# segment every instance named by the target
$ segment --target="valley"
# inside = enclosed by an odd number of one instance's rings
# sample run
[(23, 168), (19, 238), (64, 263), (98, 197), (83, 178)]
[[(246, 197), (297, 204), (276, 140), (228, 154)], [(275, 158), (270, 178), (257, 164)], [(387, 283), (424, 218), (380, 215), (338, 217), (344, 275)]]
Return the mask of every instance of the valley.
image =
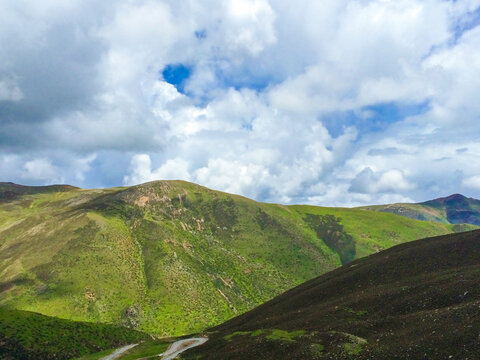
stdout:
[[(244, 313), (305, 282), (369, 255), (420, 238), (476, 229), (474, 225), (420, 221), (397, 215), (360, 209), (319, 207), (302, 205), (289, 206), (261, 203), (242, 197), (212, 190), (185, 181), (159, 181), (131, 187), (86, 190), (68, 186), (26, 187), (9, 183), (0, 183), (0, 306), (13, 311), (29, 311), (69, 321), (112, 325), (132, 329), (161, 338), (198, 333)], [(287, 338), (304, 335), (284, 333), (280, 326), (279, 331), (261, 330), (262, 337)]]

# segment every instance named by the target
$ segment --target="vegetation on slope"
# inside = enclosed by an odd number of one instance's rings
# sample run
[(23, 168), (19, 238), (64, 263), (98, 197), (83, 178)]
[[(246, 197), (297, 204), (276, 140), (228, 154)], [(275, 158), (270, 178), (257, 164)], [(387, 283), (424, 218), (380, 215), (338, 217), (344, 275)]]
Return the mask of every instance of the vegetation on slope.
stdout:
[(132, 187), (97, 190), (84, 190), (66, 187), (54, 192), (36, 187), (7, 201), (0, 202), (0, 303), (15, 308), (68, 319), (112, 323), (163, 335), (178, 335), (199, 331), (242, 313), (301, 283), (351, 260), (404, 242), (428, 236), (448, 233), (460, 229), (447, 224), (421, 222), (394, 215), (361, 210), (263, 204), (241, 197), (210, 190), (200, 186), (180, 181), (159, 181)]
[(480, 230), (464, 233), (431, 238), (400, 245), (365, 258), (360, 259), (294, 288), (253, 310), (212, 329), (206, 344), (188, 351), (182, 355), (182, 359), (284, 359), (475, 359), (479, 358), (478, 335), (480, 331)]
[(31, 194), (46, 193), (50, 193), (68, 191), (74, 190), (79, 188), (68, 185), (61, 185), (39, 186), (25, 186), (16, 184), (9, 182), (2, 182), (0, 185), (0, 202), (10, 201), (23, 195)]
[(151, 338), (147, 335), (130, 329), (109, 325), (78, 322), (50, 317), (31, 312), (15, 310), (0, 307), (0, 359), (26, 359), (71, 359), (86, 354), (106, 349), (112, 349), (127, 344), (140, 342)]

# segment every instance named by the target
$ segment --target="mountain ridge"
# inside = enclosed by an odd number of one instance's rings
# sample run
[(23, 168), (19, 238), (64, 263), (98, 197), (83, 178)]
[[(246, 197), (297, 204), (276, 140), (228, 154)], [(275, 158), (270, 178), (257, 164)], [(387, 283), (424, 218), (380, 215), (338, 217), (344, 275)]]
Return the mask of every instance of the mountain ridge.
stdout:
[(438, 235), (474, 228), (469, 226), (421, 222), (395, 215), (371, 212), (358, 209), (326, 208), (302, 205), (290, 206), (260, 203), (244, 197), (220, 192), (184, 181), (157, 181), (130, 187), (95, 189), (61, 188), (58, 192), (47, 191), (21, 194), (0, 204), (0, 304), (15, 308), (73, 320), (113, 323), (163, 335), (178, 335), (195, 332), (240, 314), (303, 282), (355, 259), (407, 241), (411, 241), (427, 235)]
[(453, 194), (448, 196), (434, 199), (418, 203), (400, 203), (381, 205), (364, 206), (358, 208), (368, 210), (391, 213), (408, 217), (413, 219), (427, 221), (433, 221), (442, 223), (457, 224), (470, 224), (480, 226), (480, 200), (467, 197), (461, 194)]
[(22, 185), (11, 182), (0, 182), (0, 202), (5, 201), (11, 200), (23, 195), (41, 193), (47, 193), (63, 191), (70, 191), (75, 189), (80, 190), (80, 188), (71, 185), (61, 184), (57, 184), (42, 186), (30, 186)]

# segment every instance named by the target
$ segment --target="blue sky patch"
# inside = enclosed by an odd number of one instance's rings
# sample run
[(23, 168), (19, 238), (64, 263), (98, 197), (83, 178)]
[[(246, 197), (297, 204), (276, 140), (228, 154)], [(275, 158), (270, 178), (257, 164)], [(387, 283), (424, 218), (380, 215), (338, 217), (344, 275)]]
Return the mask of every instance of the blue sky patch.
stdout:
[(480, 7), (477, 8), (477, 9), (469, 13), (465, 16), (460, 19), (459, 20), (455, 25), (454, 30), (454, 37), (455, 43), (462, 35), (462, 34), (480, 25)]
[(175, 86), (180, 93), (184, 94), (184, 88), (186, 80), (190, 77), (191, 73), (191, 69), (183, 64), (168, 64), (162, 71), (162, 76), (165, 81)]
[(198, 30), (194, 32), (195, 37), (200, 40), (205, 39), (207, 37), (207, 33), (206, 29), (201, 29), (203, 30)]
[(348, 126), (354, 126), (362, 133), (371, 133), (385, 130), (389, 126), (394, 123), (402, 120), (408, 117), (421, 114), (427, 112), (429, 108), (429, 101), (415, 104), (403, 104), (392, 102), (373, 105), (363, 107), (359, 110), (354, 110), (342, 112), (336, 112), (326, 115), (320, 119), (329, 132), (331, 136), (336, 137), (340, 136)]
[(424, 102), (413, 104), (401, 104), (393, 102), (374, 105), (368, 106), (362, 108), (362, 112), (368, 111), (371, 115), (370, 119), (384, 123), (393, 123), (401, 120), (408, 117), (424, 113), (428, 111), (429, 107), (429, 101), (424, 101)]
[(251, 89), (259, 92), (276, 83), (271, 77), (267, 75), (260, 72), (254, 73), (249, 69), (247, 68), (240, 72), (233, 72), (225, 71), (219, 68), (218, 68), (215, 73), (218, 80), (224, 87), (231, 88), (238, 90), (245, 88)]

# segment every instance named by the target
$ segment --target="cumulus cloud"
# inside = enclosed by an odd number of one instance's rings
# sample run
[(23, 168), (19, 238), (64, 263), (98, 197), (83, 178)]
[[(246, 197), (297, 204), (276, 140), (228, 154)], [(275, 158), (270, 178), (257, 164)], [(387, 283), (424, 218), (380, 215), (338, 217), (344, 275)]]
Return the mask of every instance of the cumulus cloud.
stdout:
[(389, 170), (379, 174), (379, 173), (374, 172), (369, 166), (356, 175), (356, 176), (352, 181), (349, 191), (363, 194), (382, 193), (388, 192), (397, 193), (412, 190), (415, 186), (406, 179), (402, 171), (395, 169)]
[(54, 166), (49, 159), (42, 158), (38, 158), (26, 162), (24, 165), (24, 172), (23, 177), (27, 179), (38, 180), (44, 181), (45, 180), (55, 179), (59, 178), (59, 169)]
[(130, 175), (124, 177), (124, 182), (127, 184), (137, 184), (160, 179), (165, 180), (176, 180), (180, 179), (190, 181), (190, 177), (188, 169), (188, 163), (182, 159), (171, 159), (166, 161), (163, 165), (153, 171), (149, 154), (138, 154), (133, 156), (131, 162), (131, 168), (132, 170)]
[[(135, 2), (45, 1), (40, 5), (30, 1), (10, 2), (0, 0), (3, 19), (0, 28), (0, 71), (0, 172), (5, 180), (34, 183), (66, 181), (81, 186), (110, 186), (162, 179), (182, 179), (267, 201), (346, 205), (425, 199), (461, 191), (480, 196), (476, 178), (480, 172), (478, 140), (480, 107), (475, 95), (480, 93), (480, 35), (478, 1), (404, 0), (400, 1), (302, 0), (296, 1), (241, 0), (189, 2), (145, 0)], [(162, 75), (166, 66), (178, 66), (189, 71), (180, 87)]]
[(462, 185), (463, 183), (463, 186), (477, 190), (480, 190), (480, 175), (475, 175), (477, 176), (472, 176), (464, 179)]

